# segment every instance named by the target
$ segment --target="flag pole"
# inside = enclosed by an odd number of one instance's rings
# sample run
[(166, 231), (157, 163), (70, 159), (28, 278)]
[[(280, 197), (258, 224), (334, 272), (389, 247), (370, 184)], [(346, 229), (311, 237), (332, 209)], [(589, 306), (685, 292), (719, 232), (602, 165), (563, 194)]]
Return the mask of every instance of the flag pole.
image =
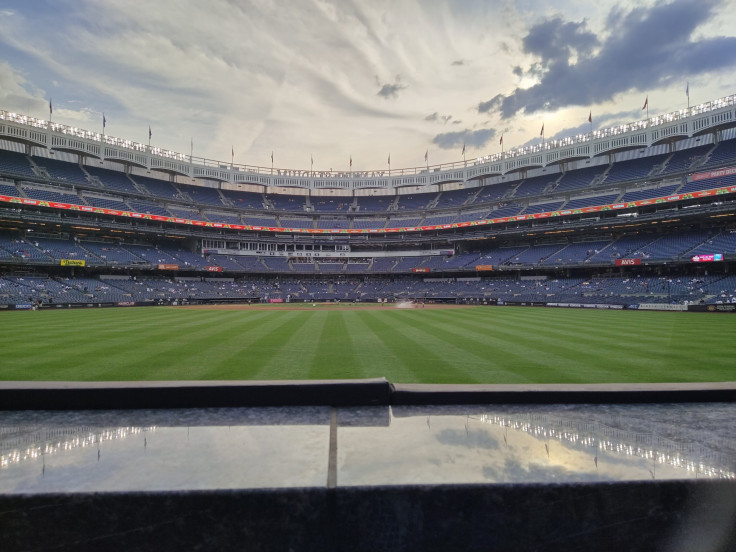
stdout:
[(271, 158), (271, 174), (273, 174), (274, 166), (274, 156), (273, 151), (272, 149)]
[(389, 152), (388, 159), (388, 172), (390, 178), (391, 172), (391, 157)]

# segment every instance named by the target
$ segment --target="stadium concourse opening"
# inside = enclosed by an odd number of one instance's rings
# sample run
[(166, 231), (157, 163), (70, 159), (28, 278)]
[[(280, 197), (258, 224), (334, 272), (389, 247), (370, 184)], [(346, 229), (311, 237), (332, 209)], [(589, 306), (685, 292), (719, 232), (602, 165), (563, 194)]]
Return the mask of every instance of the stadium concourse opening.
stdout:
[[(0, 520), (7, 549), (220, 549), (247, 544), (262, 550), (591, 550), (736, 550), (736, 467), (733, 314), (736, 310), (736, 95), (681, 111), (447, 166), (346, 173), (255, 167), (198, 159), (0, 110), (0, 380)], [(344, 374), (356, 366), (363, 370), (397, 368), (398, 377), (354, 379)], [(430, 385), (421, 379), (429, 372), (444, 385)], [(121, 348), (124, 327), (136, 340)]]

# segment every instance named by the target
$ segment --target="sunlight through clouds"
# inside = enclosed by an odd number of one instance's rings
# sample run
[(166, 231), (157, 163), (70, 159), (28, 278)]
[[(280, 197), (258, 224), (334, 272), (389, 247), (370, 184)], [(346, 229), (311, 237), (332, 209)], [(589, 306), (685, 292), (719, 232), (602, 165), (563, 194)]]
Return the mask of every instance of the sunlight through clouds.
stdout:
[(389, 151), (395, 167), (421, 166), (426, 148), (433, 148), (433, 162), (458, 161), (458, 144), (467, 143), (471, 155), (484, 155), (500, 149), (496, 138), (504, 131), (507, 149), (534, 139), (543, 118), (551, 134), (572, 134), (592, 109), (599, 123), (621, 112), (625, 120), (635, 117), (642, 96), (649, 94), (652, 109), (663, 113), (684, 103), (684, 82), (690, 81), (693, 101), (705, 101), (732, 93), (734, 14), (713, 0), (625, 3), (607, 1), (594, 6), (574, 0), (553, 5), (535, 0), (479, 4), (463, 0), (372, 2), (315, 0), (306, 2), (226, 1), (75, 0), (60, 3), (12, 2), (0, 12), (0, 44), (7, 55), (0, 65), (0, 108), (46, 118), (48, 99), (53, 97), (58, 122), (95, 128), (105, 111), (110, 135), (146, 142), (149, 124), (160, 147), (186, 152), (193, 136), (198, 156), (229, 160), (232, 147), (240, 164), (269, 165), (272, 150), (281, 166), (303, 167), (314, 154), (316, 171), (339, 167), (352, 155), (355, 170), (382, 167)]

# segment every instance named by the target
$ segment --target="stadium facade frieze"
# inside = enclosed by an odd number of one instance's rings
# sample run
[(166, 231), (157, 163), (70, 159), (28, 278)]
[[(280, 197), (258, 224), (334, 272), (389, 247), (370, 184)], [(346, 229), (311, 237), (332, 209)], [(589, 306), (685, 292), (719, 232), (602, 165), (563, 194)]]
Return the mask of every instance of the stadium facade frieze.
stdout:
[(556, 140), (550, 140), (470, 160), (438, 165), (389, 170), (345, 171), (319, 171), (243, 165), (197, 157), (69, 126), (6, 111), (0, 111), (0, 138), (22, 143), (28, 146), (69, 152), (85, 157), (178, 175), (197, 180), (211, 180), (226, 183), (262, 186), (266, 189), (292, 188), (357, 190), (362, 189), (379, 189), (392, 190), (408, 187), (423, 188), (452, 183), (466, 183), (484, 178), (601, 156), (633, 148), (645, 147), (713, 132), (736, 125), (736, 93), (716, 100), (643, 120)]
[(449, 256), (456, 254), (454, 249), (433, 249), (385, 251), (352, 251), (320, 250), (308, 248), (302, 249), (295, 249), (292, 244), (284, 244), (284, 249), (278, 250), (245, 250), (231, 249), (224, 247), (202, 247), (203, 254), (210, 254), (227, 255), (243, 257), (270, 257), (324, 259), (359, 259), (368, 257), (376, 258), (416, 257)]

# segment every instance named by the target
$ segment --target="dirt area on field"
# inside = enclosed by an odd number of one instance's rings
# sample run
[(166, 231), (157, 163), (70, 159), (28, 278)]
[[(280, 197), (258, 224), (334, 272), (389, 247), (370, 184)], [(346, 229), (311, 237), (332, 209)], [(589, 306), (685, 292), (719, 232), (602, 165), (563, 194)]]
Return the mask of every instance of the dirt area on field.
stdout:
[(395, 303), (380, 304), (374, 303), (297, 303), (289, 304), (285, 303), (269, 304), (253, 303), (255, 304), (222, 304), (200, 305), (182, 305), (177, 308), (186, 309), (209, 310), (224, 310), (228, 311), (237, 310), (252, 310), (256, 311), (265, 310), (288, 310), (286, 311), (323, 309), (332, 310), (379, 310), (402, 309), (437, 309), (462, 308), (469, 305), (449, 304), (417, 304)]

